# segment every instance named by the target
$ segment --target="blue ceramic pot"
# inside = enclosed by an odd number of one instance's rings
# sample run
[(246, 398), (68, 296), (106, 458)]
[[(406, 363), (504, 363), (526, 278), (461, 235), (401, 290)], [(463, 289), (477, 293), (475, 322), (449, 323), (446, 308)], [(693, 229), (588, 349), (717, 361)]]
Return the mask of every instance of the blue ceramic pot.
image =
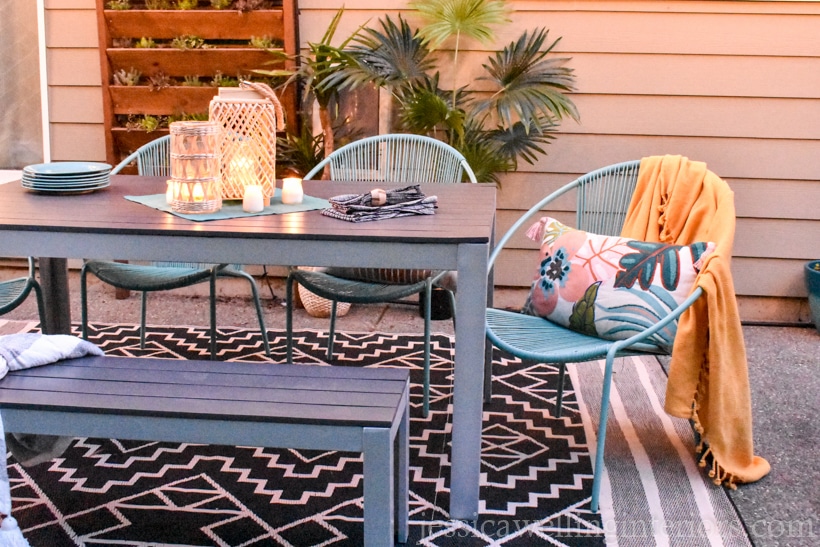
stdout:
[(820, 260), (814, 260), (807, 263), (805, 267), (805, 281), (808, 294), (808, 299), (812, 320), (816, 328), (820, 333)]

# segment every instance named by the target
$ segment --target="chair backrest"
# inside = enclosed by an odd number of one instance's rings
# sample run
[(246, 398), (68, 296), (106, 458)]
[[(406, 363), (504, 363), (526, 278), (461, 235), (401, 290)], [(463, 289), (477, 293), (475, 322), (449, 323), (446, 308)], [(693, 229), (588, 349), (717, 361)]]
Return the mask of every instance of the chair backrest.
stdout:
[(311, 179), (321, 174), (326, 164), (330, 164), (330, 179), (337, 181), (386, 181), (398, 183), (458, 183), (463, 181), (464, 174), (472, 184), (477, 182), (474, 174), (463, 155), (446, 143), (430, 137), (410, 134), (387, 134), (365, 138), (346, 145), (336, 150), (311, 170), (304, 178)]
[(143, 145), (134, 152), (124, 159), (116, 166), (111, 170), (112, 175), (119, 173), (124, 168), (135, 160), (137, 161), (138, 174), (144, 176), (170, 176), (170, 135), (165, 135)]
[(528, 209), (508, 230), (498, 242), (490, 257), (489, 267), (492, 268), (495, 260), (505, 245), (522, 227), (526, 228), (536, 215), (544, 216), (543, 208), (560, 196), (572, 190), (576, 190), (576, 228), (597, 234), (617, 236), (621, 233), (629, 205), (637, 183), (640, 160), (633, 160), (604, 167), (585, 174), (555, 191)]

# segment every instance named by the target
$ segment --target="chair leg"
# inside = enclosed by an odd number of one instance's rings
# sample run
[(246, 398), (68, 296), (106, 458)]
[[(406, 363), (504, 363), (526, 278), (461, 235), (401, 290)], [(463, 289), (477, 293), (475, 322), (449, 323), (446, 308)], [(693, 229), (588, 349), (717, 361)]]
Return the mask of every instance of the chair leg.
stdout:
[(83, 264), (80, 273), (80, 277), (81, 321), (81, 337), (86, 340), (88, 340), (88, 329), (87, 290), (87, 273), (86, 264)]
[(141, 294), (141, 312), (140, 335), (140, 349), (145, 349), (146, 327), (146, 319), (147, 297), (147, 291), (143, 291)]
[(264, 320), (264, 317), (259, 296), (257, 287), (255, 281), (251, 278), (249, 281), (251, 286), (252, 296), (254, 300), (262, 338), (263, 346), (266, 355), (270, 360), (271, 354), (267, 331)]
[(559, 370), (558, 387), (556, 401), (556, 417), (560, 418), (562, 414), (562, 405), (566, 367), (566, 363), (560, 363), (559, 366)]
[(335, 332), (337, 313), (337, 306), (338, 302), (333, 299), (331, 308), (330, 325), (326, 357), (328, 362), (332, 361), (333, 357), (333, 348), (335, 337)]
[(38, 315), (40, 319), (41, 330), (45, 324), (45, 307), (43, 294), (39, 283), (34, 282), (32, 286), (34, 290), (37, 304), (38, 311)]
[(268, 358), (271, 358), (270, 347), (262, 308), (257, 285), (253, 277), (245, 271), (229, 268), (220, 271), (218, 275), (234, 277), (242, 277), (248, 281), (256, 311), (262, 337), (263, 347)]
[(593, 472), (594, 472), (591, 502), (591, 510), (597, 513), (599, 506), (599, 500), (604, 461), (604, 453), (607, 424), (611, 382), (612, 378), (614, 363), (614, 355), (608, 353), (606, 361), (601, 401), (601, 405), (595, 461)]
[(428, 279), (427, 287), (424, 293), (425, 302), (424, 325), (424, 357), (423, 380), (423, 417), (427, 418), (429, 413), (430, 369), (430, 341), (431, 319), (432, 286)]
[(293, 302), (294, 280), (290, 274), (286, 279), (286, 363), (293, 363)]
[(217, 335), (216, 308), (216, 283), (217, 271), (213, 269), (209, 280), (210, 290), (209, 314), (210, 316), (210, 350), (211, 360), (217, 360)]

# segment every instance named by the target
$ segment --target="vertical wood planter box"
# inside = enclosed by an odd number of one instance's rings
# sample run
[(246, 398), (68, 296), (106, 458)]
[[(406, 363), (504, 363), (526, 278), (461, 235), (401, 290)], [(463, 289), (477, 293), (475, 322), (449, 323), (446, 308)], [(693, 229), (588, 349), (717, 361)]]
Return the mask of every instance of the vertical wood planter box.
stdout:
[[(209, 85), (217, 73), (227, 77), (252, 76), (252, 70), (275, 68), (274, 57), (270, 52), (249, 45), (252, 37), (271, 39), (282, 45), (281, 50), (290, 57), (297, 53), (298, 43), (297, 0), (281, 0), (281, 7), (244, 12), (203, 8), (194, 10), (110, 10), (105, 7), (106, 0), (97, 0), (97, 6), (106, 142), (107, 162), (115, 164), (139, 146), (167, 133), (167, 129), (148, 131), (126, 127), (121, 121), (123, 117), (144, 115), (165, 116), (207, 115), (209, 102), (218, 92), (217, 86)], [(279, 96), (289, 122), (294, 124), (298, 108), (296, 92), (289, 88)], [(208, 44), (209, 48), (177, 49), (167, 45), (172, 39), (188, 35), (200, 37)], [(114, 85), (113, 74), (120, 71), (137, 70), (143, 75), (139, 86)], [(121, 47), (129, 40), (136, 42), (143, 38), (150, 38), (163, 46), (152, 48)], [(148, 86), (148, 78), (163, 75), (171, 80), (173, 85), (161, 87)], [(203, 86), (178, 86), (186, 77), (198, 77)]]

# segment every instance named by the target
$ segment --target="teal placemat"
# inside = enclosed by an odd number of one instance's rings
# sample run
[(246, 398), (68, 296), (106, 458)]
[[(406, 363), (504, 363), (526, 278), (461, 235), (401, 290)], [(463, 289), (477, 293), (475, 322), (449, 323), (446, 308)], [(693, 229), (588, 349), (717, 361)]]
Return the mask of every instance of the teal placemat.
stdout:
[(140, 196), (125, 196), (126, 199), (187, 219), (195, 221), (203, 221), (276, 214), (281, 214), (322, 209), (330, 207), (330, 203), (324, 199), (305, 195), (301, 204), (287, 205), (281, 203), (281, 190), (277, 188), (274, 195), (271, 199), (271, 204), (258, 213), (248, 213), (243, 211), (241, 200), (223, 201), (222, 208), (218, 211), (213, 213), (191, 214), (185, 214), (174, 211), (166, 201), (165, 194), (159, 194)]

